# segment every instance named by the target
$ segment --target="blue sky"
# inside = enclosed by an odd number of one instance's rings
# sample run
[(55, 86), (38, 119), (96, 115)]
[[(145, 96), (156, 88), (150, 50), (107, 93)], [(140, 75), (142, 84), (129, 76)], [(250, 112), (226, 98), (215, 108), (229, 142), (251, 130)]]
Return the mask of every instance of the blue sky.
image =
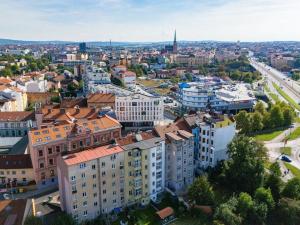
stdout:
[(88, 41), (94, 40), (101, 41), (145, 41), (161, 41), (172, 40), (175, 28), (177, 31), (179, 40), (209, 40), (232, 41), (296, 40), (300, 41), (300, 33), (299, 24), (300, 18), (300, 0), (0, 0), (0, 38), (6, 38), (32, 40), (55, 40)]

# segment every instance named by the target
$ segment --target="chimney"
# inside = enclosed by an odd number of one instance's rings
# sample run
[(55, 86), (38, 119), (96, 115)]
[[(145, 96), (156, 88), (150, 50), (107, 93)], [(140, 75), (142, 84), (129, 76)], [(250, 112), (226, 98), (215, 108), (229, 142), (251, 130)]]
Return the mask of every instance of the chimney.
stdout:
[(65, 109), (64, 108), (60, 108), (60, 113), (63, 114), (65, 113)]

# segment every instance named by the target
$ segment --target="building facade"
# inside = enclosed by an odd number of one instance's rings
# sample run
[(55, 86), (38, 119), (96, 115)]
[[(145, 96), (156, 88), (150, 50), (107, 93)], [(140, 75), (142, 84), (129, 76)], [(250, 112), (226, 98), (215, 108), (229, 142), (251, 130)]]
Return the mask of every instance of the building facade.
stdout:
[(116, 96), (116, 101), (115, 110), (117, 118), (125, 127), (152, 127), (155, 121), (159, 121), (163, 119), (164, 108), (162, 98), (158, 97), (150, 96), (143, 95), (143, 94), (136, 93), (131, 95), (125, 96)]
[(125, 183), (124, 178), (124, 152), (122, 148), (118, 146), (109, 145), (74, 153), (70, 153), (64, 156), (58, 157), (58, 166), (59, 188), (61, 199), (60, 198), (62, 210), (70, 214), (78, 221), (82, 221), (95, 218), (102, 214), (106, 214), (114, 211), (119, 212), (125, 204), (124, 199), (124, 187)]
[(34, 112), (30, 112), (26, 111), (22, 112), (18, 112), (14, 111), (16, 112), (0, 112), (0, 136), (3, 137), (22, 137), (26, 135), (27, 135), (29, 130), (36, 127), (35, 115)]
[(53, 184), (57, 183), (56, 158), (63, 152), (73, 151), (83, 149), (88, 147), (97, 146), (110, 143), (113, 139), (121, 137), (121, 124), (116, 120), (106, 115), (97, 119), (89, 120), (83, 120), (76, 122), (76, 120), (70, 123), (64, 125), (54, 126), (32, 131), (29, 132), (29, 148), (34, 170), (36, 183), (41, 187), (45, 185)]

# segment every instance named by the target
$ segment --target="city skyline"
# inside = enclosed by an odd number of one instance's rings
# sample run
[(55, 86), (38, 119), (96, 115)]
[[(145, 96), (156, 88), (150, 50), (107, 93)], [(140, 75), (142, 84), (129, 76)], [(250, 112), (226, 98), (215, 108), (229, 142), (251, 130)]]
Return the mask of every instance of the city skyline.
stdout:
[(0, 38), (24, 40), (96, 41), (147, 42), (168, 41), (172, 40), (172, 34), (177, 28), (178, 40), (195, 41), (207, 40), (226, 41), (300, 41), (300, 30), (296, 29), (300, 16), (297, 11), (300, 7), (300, 2), (296, 0), (281, 1), (277, 0), (253, 0), (249, 1), (241, 0), (230, 1), (226, 0), (203, 1), (189, 0), (183, 2), (178, 0), (173, 1), (161, 0), (150, 1), (146, 0), (139, 1), (135, 0), (66, 0), (62, 1), (54, 0), (46, 2), (41, 2), (36, 0), (22, 1), (16, 1), (0, 0), (1, 8), (0, 20), (7, 22), (0, 24)]

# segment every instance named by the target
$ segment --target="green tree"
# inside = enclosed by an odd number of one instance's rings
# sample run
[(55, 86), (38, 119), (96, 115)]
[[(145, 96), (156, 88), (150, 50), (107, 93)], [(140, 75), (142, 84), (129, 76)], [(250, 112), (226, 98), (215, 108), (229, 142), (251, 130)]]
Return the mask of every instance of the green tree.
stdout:
[(270, 189), (275, 202), (277, 203), (278, 202), (280, 198), (280, 194), (282, 187), (281, 172), (280, 167), (278, 162), (276, 162), (272, 164), (269, 169), (270, 174), (267, 177), (265, 183), (265, 187)]
[(8, 76), (12, 76), (13, 74), (10, 68), (7, 67), (5, 68), (4, 69), (0, 71), (0, 75), (2, 76), (6, 76), (4, 77)]
[(242, 192), (239, 194), (238, 201), (238, 206), (237, 208), (239, 212), (242, 216), (243, 218), (247, 218), (250, 213), (252, 212), (254, 205), (254, 203), (251, 196), (248, 193)]
[(274, 128), (279, 127), (284, 125), (284, 119), (282, 111), (280, 107), (281, 106), (275, 105), (271, 108), (270, 115), (270, 122), (272, 127)]
[(236, 115), (235, 120), (236, 118), (237, 129), (240, 130), (240, 133), (245, 134), (247, 134), (251, 132), (251, 123), (249, 114), (245, 111), (241, 111)]
[(41, 219), (41, 218), (33, 216), (30, 216), (26, 218), (24, 224), (25, 225), (43, 225), (43, 223)]
[(64, 213), (61, 214), (57, 217), (55, 219), (52, 224), (55, 225), (75, 225), (77, 224), (73, 217), (71, 215)]
[(38, 67), (36, 62), (31, 62), (28, 66), (28, 68), (31, 72), (39, 70), (38, 69)]
[(266, 150), (263, 144), (257, 142), (252, 138), (241, 135), (234, 138), (232, 142), (228, 145), (228, 152), (230, 159), (228, 160), (226, 169), (225, 173), (229, 188), (231, 187), (235, 191), (253, 193), (257, 188), (261, 186), (263, 182), (264, 172), (264, 166), (263, 164), (266, 158)]
[(267, 205), (268, 209), (268, 210), (272, 210), (274, 208), (275, 204), (272, 194), (270, 189), (267, 189), (263, 187), (259, 187), (255, 192), (254, 199), (259, 203), (263, 203)]
[(252, 114), (251, 122), (252, 126), (251, 130), (255, 132), (256, 131), (260, 131), (262, 130), (264, 126), (263, 121), (263, 117), (261, 113), (257, 112), (256, 112)]
[(266, 113), (266, 109), (262, 101), (258, 101), (254, 108), (255, 112), (259, 112), (262, 116), (263, 115)]
[(207, 176), (199, 176), (201, 177), (197, 177), (191, 186), (189, 187), (188, 192), (189, 199), (193, 200), (196, 204), (201, 205), (213, 205), (214, 203), (214, 193), (212, 187), (207, 178)]
[(238, 225), (242, 224), (242, 217), (236, 213), (237, 205), (238, 205), (238, 201), (235, 197), (231, 197), (226, 203), (221, 204), (217, 207), (214, 215), (214, 219), (221, 222), (218, 223), (222, 223), (226, 225)]
[(296, 177), (288, 181), (285, 187), (282, 192), (282, 195), (285, 197), (294, 199), (299, 200), (300, 198), (300, 179)]
[(280, 199), (277, 210), (275, 215), (277, 220), (282, 224), (295, 225), (299, 225), (300, 217), (300, 201), (292, 199), (286, 198), (282, 198), (284, 199)]
[(294, 119), (294, 114), (293, 110), (289, 107), (285, 107), (284, 109), (283, 107), (283, 125), (287, 126), (291, 125)]

